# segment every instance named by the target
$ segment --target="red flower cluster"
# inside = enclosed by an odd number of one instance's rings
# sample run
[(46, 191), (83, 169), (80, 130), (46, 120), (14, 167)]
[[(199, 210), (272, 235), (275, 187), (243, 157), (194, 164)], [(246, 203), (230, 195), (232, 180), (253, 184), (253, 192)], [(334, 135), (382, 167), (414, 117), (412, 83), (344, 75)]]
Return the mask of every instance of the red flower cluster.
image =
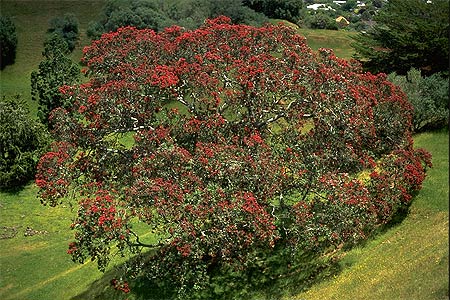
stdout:
[(129, 285), (127, 281), (116, 280), (115, 278), (110, 281), (111, 286), (115, 289), (121, 291), (125, 293), (129, 293), (130, 291)]

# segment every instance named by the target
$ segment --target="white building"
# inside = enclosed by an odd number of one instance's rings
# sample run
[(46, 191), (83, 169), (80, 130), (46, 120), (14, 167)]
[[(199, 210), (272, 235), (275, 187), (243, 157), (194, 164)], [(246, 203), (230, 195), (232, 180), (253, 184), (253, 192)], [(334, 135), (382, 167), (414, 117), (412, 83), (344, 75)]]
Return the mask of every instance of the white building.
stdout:
[(326, 4), (312, 4), (307, 6), (307, 9), (318, 10), (318, 9), (325, 10), (334, 10), (334, 9)]

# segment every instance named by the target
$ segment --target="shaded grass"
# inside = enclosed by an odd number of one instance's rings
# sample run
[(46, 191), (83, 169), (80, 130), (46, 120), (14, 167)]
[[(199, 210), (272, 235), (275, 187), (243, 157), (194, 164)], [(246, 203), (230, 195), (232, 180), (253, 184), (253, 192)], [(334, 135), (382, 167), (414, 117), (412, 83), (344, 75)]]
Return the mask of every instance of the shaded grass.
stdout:
[(340, 262), (342, 272), (315, 286), (308, 291), (290, 299), (320, 300), (333, 299), (345, 300), (350, 299), (425, 299), (429, 300), (448, 299), (449, 291), (449, 278), (448, 274), (449, 266), (449, 237), (448, 187), (449, 177), (449, 136), (448, 132), (423, 133), (415, 137), (416, 146), (425, 148), (432, 153), (434, 166), (428, 173), (422, 189), (411, 205), (409, 214), (401, 224), (391, 228), (362, 247), (356, 248), (348, 252)]

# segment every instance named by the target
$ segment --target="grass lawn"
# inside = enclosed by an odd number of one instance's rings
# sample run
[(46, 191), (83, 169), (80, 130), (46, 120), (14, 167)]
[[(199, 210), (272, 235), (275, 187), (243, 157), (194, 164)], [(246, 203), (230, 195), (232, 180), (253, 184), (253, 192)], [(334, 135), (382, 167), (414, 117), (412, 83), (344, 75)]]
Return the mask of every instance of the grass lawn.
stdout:
[(356, 35), (356, 33), (347, 31), (325, 30), (315, 30), (309, 29), (301, 28), (297, 30), (300, 34), (306, 37), (308, 45), (314, 50), (321, 48), (332, 48), (336, 56), (342, 58), (346, 59), (350, 59), (354, 53), (354, 49), (350, 45), (352, 41), (351, 37)]
[(301, 28), (294, 24), (289, 22), (275, 19), (271, 22), (275, 24), (281, 22), (288, 26), (293, 28), (301, 35), (305, 37), (309, 46), (314, 50), (318, 50), (320, 48), (328, 48), (333, 49), (336, 56), (342, 58), (346, 59), (350, 59), (355, 52), (353, 48), (349, 45), (352, 43), (352, 36), (356, 36), (358, 33), (349, 31), (341, 30), (333, 30), (315, 29)]

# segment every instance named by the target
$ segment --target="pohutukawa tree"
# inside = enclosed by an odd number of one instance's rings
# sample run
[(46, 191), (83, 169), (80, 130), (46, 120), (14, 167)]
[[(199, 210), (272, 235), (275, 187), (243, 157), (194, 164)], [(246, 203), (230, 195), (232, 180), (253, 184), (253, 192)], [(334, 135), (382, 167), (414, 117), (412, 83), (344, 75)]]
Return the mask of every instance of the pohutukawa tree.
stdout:
[[(368, 236), (376, 227), (389, 221), (399, 209), (408, 205), (414, 192), (420, 189), (430, 157), (424, 150), (413, 150), (411, 135), (411, 107), (402, 91), (386, 80), (385, 74), (363, 73), (359, 65), (338, 58), (329, 50), (321, 49), (316, 55), (306, 44), (305, 39), (287, 27), (268, 25), (260, 28), (231, 24), (227, 17), (220, 17), (191, 32), (174, 25), (161, 33), (129, 27), (104, 35), (83, 51), (89, 83), (61, 87), (62, 94), (75, 105), (69, 110), (57, 109), (51, 114), (57, 139), (52, 150), (41, 158), (36, 179), (42, 201), (49, 205), (56, 205), (72, 197), (78, 200), (78, 215), (73, 224), (75, 238), (68, 251), (75, 261), (82, 262), (89, 258), (95, 259), (103, 270), (115, 253), (133, 257), (132, 274), (147, 274), (152, 277), (172, 278), (181, 295), (188, 287), (203, 288), (209, 284), (211, 270), (218, 267), (244, 269), (261, 263), (257, 256), (281, 247), (299, 251), (324, 251), (332, 246), (356, 242)], [(128, 291), (128, 287), (118, 284), (118, 288)]]

